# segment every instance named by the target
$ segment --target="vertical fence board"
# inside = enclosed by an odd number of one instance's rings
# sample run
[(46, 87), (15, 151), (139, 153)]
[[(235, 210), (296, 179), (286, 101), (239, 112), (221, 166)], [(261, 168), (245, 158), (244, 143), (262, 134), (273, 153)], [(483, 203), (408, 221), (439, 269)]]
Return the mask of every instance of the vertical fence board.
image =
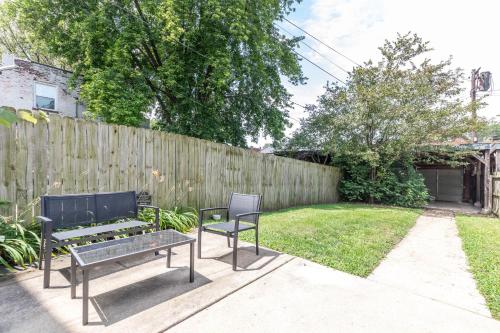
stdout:
[(99, 175), (98, 152), (98, 147), (100, 147), (98, 140), (98, 127), (97, 123), (92, 122), (88, 122), (86, 127), (87, 147), (87, 191), (90, 193), (98, 192), (98, 179)]
[(16, 175), (16, 199), (15, 201), (19, 208), (15, 214), (21, 218), (24, 218), (24, 212), (28, 206), (27, 187), (27, 181), (26, 183), (28, 168), (28, 147), (29, 139), (28, 132), (28, 128), (31, 124), (21, 121), (17, 122), (16, 150), (16, 161), (15, 165)]
[(48, 173), (48, 194), (62, 194), (63, 174), (63, 129), (62, 118), (58, 115), (50, 115), (50, 121), (48, 125), (48, 164), (42, 167), (47, 169)]
[(48, 161), (48, 124), (44, 121), (40, 121), (41, 123), (34, 127), (34, 133), (33, 142), (34, 154), (33, 177), (33, 192), (32, 196), (33, 208), (33, 215), (35, 216), (40, 213), (40, 207), (39, 200), (40, 196), (46, 194), (48, 191), (48, 167), (47, 169)]
[(0, 152), (0, 169), (2, 170), (0, 173), (0, 200), (5, 201), (5, 205), (0, 207), (0, 214), (7, 216), (13, 215), (15, 211), (16, 193), (16, 167), (15, 169), (16, 161), (16, 126), (11, 126), (10, 128), (0, 127), (0, 143), (1, 147)]

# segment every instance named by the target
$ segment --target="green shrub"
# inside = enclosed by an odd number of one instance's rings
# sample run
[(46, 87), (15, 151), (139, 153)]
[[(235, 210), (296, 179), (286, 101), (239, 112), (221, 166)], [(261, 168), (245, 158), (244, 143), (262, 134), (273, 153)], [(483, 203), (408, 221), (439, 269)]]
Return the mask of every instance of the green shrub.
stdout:
[(407, 207), (422, 207), (429, 201), (429, 194), (424, 182), (423, 176), (416, 172), (412, 165), (397, 165), (392, 167), (382, 168), (378, 169), (375, 179), (371, 179), (370, 174), (370, 168), (367, 163), (359, 162), (355, 162), (351, 161), (343, 161), (342, 167), (344, 177), (340, 182), (339, 191), (343, 199), (347, 201), (358, 201), (367, 202), (371, 196), (375, 202), (391, 205)]
[[(177, 207), (175, 207), (170, 210), (166, 210), (160, 209), (160, 225), (161, 229), (173, 229), (183, 233), (185, 233), (189, 231), (197, 225), (197, 219), (198, 219), (196, 211), (193, 209), (184, 209)], [(152, 209), (145, 209), (139, 214), (139, 218), (145, 221), (150, 222), (154, 222), (155, 218), (155, 211)]]
[(26, 225), (22, 224), (22, 221), (10, 221), (4, 217), (0, 216), (0, 263), (10, 270), (12, 270), (14, 265), (25, 267), (26, 265), (32, 263), (38, 259), (37, 249), (40, 247), (40, 237), (31, 229), (32, 225)]

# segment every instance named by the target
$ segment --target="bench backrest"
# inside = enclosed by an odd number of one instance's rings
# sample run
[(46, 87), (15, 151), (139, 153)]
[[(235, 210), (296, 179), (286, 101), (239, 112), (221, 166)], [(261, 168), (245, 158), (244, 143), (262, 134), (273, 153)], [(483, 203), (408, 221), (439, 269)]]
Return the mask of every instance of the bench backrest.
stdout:
[(93, 223), (98, 223), (105, 222), (122, 218), (136, 217), (138, 210), (135, 191), (130, 191), (126, 192), (118, 192), (87, 194), (51, 195), (41, 197), (41, 215), (51, 219), (53, 222), (53, 228), (59, 228), (81, 226)]
[[(231, 193), (228, 208), (229, 206), (229, 219), (234, 220), (236, 215), (239, 214), (252, 212), (256, 212), (260, 210), (261, 200), (261, 195)], [(258, 215), (253, 215), (249, 216), (243, 217), (239, 220), (255, 223), (258, 221)]]

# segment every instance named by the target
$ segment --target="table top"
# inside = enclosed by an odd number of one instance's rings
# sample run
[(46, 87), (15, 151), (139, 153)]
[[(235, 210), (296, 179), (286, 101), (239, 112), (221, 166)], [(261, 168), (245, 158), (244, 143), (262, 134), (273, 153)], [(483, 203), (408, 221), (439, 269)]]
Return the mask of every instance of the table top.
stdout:
[(112, 261), (114, 262), (121, 258), (128, 257), (158, 250), (182, 245), (195, 242), (195, 238), (186, 235), (170, 229), (161, 231), (149, 233), (118, 239), (70, 248), (71, 253), (75, 258), (81, 267), (99, 264)]

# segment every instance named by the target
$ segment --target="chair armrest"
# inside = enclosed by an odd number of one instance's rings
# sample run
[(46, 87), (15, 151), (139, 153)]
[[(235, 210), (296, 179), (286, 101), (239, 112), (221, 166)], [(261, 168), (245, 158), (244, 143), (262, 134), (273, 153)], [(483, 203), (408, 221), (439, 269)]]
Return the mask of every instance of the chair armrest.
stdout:
[[(257, 211), (255, 212), (251, 212), (243, 213), (235, 215), (235, 229), (238, 230), (238, 228), (241, 216), (242, 217), (254, 215), (259, 215), (263, 212), (259, 212)], [(256, 219), (255, 224), (259, 223), (258, 222), (258, 219)]]
[(198, 220), (199, 218), (199, 225), (201, 228), (203, 221), (203, 213), (208, 211), (221, 210), (228, 210), (228, 207), (214, 207), (212, 208), (207, 208), (199, 209)]
[(234, 217), (236, 217), (236, 219), (238, 219), (242, 217), (253, 215), (259, 215), (263, 213), (261, 212), (249, 212), (247, 213), (238, 214)]
[(228, 210), (228, 207), (216, 207), (212, 208), (206, 208), (200, 209), (200, 212), (203, 212), (215, 210)]

